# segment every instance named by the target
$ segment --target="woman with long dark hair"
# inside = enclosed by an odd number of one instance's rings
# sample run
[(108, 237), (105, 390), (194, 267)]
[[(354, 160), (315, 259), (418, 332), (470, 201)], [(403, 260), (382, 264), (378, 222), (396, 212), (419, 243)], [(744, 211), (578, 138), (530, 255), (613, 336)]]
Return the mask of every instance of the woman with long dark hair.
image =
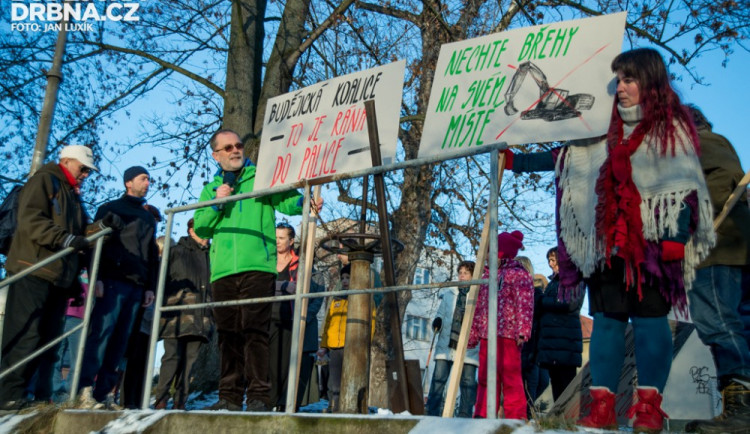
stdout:
[(687, 312), (686, 295), (695, 276), (695, 267), (709, 252), (715, 241), (710, 200), (698, 159), (698, 140), (689, 113), (672, 87), (664, 61), (657, 51), (648, 48), (626, 51), (612, 61), (612, 70), (617, 76), (617, 91), (608, 136), (600, 140), (578, 141), (564, 148), (532, 156), (511, 155), (509, 166), (516, 172), (557, 169), (560, 297), (567, 300), (578, 295), (585, 285), (589, 287), (589, 304), (594, 323), (590, 348), (590, 364), (592, 380), (590, 414), (579, 421), (581, 425), (599, 428), (616, 428), (615, 397), (625, 354), (625, 331), (629, 319), (633, 327), (638, 378), (637, 401), (631, 408), (635, 432), (661, 432), (664, 414), (661, 409), (662, 393), (668, 377), (672, 359), (672, 341), (667, 315), (671, 308), (682, 314)]

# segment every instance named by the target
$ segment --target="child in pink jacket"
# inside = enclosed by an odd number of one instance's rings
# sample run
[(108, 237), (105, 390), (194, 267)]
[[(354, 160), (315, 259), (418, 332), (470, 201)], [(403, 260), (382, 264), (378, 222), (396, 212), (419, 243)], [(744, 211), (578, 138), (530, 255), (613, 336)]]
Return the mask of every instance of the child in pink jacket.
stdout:
[[(503, 397), (504, 416), (508, 419), (527, 419), (526, 402), (523, 386), (521, 363), (521, 346), (529, 339), (533, 313), (533, 279), (523, 266), (514, 259), (522, 246), (523, 234), (517, 230), (511, 233), (505, 232), (498, 235), (498, 282), (497, 353), (497, 403), (499, 408), (501, 393)], [(467, 346), (473, 348), (480, 344), (477, 398), (474, 418), (487, 418), (487, 364), (488, 285), (480, 285), (476, 308)], [(489, 269), (485, 266), (483, 278), (489, 277)]]

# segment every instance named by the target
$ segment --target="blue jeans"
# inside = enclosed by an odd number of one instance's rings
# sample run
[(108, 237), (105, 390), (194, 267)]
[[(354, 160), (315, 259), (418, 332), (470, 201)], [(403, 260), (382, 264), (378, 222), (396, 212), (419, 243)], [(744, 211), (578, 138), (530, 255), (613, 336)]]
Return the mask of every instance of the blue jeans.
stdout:
[[(78, 348), (81, 331), (79, 330), (68, 337), (61, 342), (58, 352), (58, 360), (54, 368), (53, 381), (53, 394), (61, 395), (69, 393), (71, 384), (74, 374), (75, 366), (78, 354)], [(66, 316), (64, 331), (66, 333), (82, 323), (83, 319), (72, 316)], [(69, 371), (65, 380), (62, 377), (62, 371), (63, 367), (68, 367)]]
[[(439, 359), (435, 361), (435, 367), (426, 406), (426, 414), (434, 416), (440, 416), (443, 410), (445, 386), (449, 377), (453, 362), (449, 360)], [(472, 418), (473, 413), (473, 408), (476, 401), (477, 385), (477, 366), (464, 363), (461, 375), (460, 384), (460, 397), (458, 409), (458, 417)]]
[(738, 267), (717, 265), (696, 270), (696, 276), (692, 291), (688, 292), (690, 303), (690, 313), (699, 336), (704, 344), (710, 347), (716, 366), (720, 388), (724, 388), (732, 377), (741, 376), (750, 379), (750, 351), (744, 332), (744, 322), (739, 310), (743, 296), (742, 285), (742, 269)]
[(541, 396), (545, 389), (549, 386), (550, 378), (548, 370), (539, 366), (535, 363), (530, 363), (523, 372), (523, 376), (525, 384), (525, 390), (527, 397), (528, 405), (532, 407), (537, 399)]
[(742, 299), (738, 310), (742, 321), (744, 325), (743, 335), (750, 348), (750, 266), (745, 266), (742, 272)]
[(104, 295), (100, 298), (96, 298), (94, 308), (92, 312), (81, 373), (79, 389), (86, 387), (93, 386), (96, 377), (96, 383), (93, 396), (98, 401), (103, 401), (116, 384), (118, 379), (117, 369), (123, 359), (128, 343), (129, 338), (139, 307), (142, 302), (144, 289), (130, 283), (112, 280), (104, 280)]
[[(672, 361), (673, 346), (671, 330), (666, 316), (654, 317), (643, 317), (631, 316), (633, 329), (638, 386), (649, 386), (657, 388), (662, 393), (668, 378)], [(593, 386), (606, 386), (613, 394), (617, 392), (625, 356), (625, 335), (629, 316), (622, 314), (607, 314), (599, 312), (594, 314), (594, 323), (590, 346), (590, 369)]]

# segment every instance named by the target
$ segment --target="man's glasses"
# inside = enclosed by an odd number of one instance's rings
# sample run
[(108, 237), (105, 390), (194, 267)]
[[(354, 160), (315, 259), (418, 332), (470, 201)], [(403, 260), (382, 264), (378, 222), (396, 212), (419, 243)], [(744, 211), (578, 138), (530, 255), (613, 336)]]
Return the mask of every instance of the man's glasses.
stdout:
[(245, 148), (243, 143), (237, 143), (235, 144), (231, 144), (227, 145), (222, 148), (217, 148), (216, 151), (222, 150), (227, 153), (231, 153), (232, 152), (236, 149), (236, 150), (241, 151)]

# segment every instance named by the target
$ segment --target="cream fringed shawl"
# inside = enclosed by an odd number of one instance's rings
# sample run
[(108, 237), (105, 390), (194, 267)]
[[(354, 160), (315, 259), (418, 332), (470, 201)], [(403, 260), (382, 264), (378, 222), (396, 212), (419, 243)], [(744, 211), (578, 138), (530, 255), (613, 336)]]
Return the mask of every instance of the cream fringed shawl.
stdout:
[[(643, 235), (646, 241), (657, 243), (663, 238), (677, 235), (677, 218), (687, 196), (693, 192), (697, 193), (697, 225), (686, 245), (682, 268), (685, 291), (690, 289), (695, 276), (695, 268), (708, 254), (715, 243), (715, 234), (712, 227), (713, 210), (699, 161), (687, 134), (682, 127), (677, 126), (675, 154), (660, 155), (651, 135), (647, 135), (638, 149), (631, 157), (632, 177), (641, 197), (640, 207), (643, 224)], [(607, 143), (605, 138), (587, 146), (573, 144), (560, 154), (555, 168), (561, 193), (559, 214), (560, 222), (560, 236), (571, 260), (584, 277), (588, 277), (604, 263), (604, 240), (596, 234), (596, 207), (598, 200), (595, 190), (600, 168), (607, 157)], [(640, 119), (640, 106), (619, 110), (624, 122), (624, 137), (630, 135)]]

